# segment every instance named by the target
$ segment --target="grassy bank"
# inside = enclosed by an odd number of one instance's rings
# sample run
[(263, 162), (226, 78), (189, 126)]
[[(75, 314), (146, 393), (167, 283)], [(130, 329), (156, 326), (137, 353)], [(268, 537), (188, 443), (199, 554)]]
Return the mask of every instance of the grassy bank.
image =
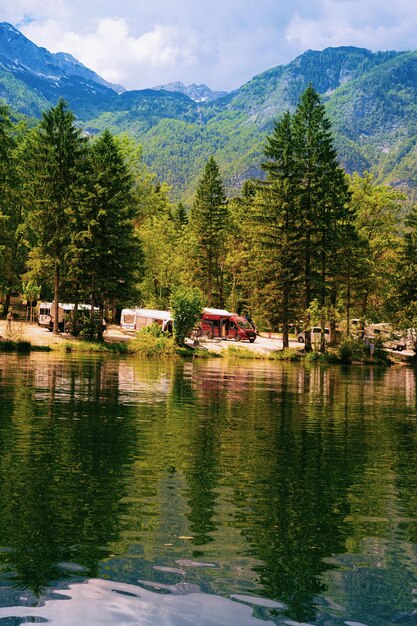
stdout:
[(20, 340), (16, 341), (7, 339), (0, 341), (0, 352), (4, 352), (28, 353), (32, 351), (41, 351), (43, 352), (52, 350), (49, 346), (34, 346), (28, 341)]
[(362, 342), (352, 339), (345, 339), (337, 348), (329, 348), (324, 354), (316, 351), (306, 354), (300, 348), (296, 348), (266, 352), (250, 349), (243, 346), (232, 346), (224, 347), (221, 352), (210, 351), (204, 348), (184, 346), (180, 347), (176, 346), (173, 338), (168, 336), (157, 327), (146, 327), (140, 331), (129, 341), (113, 341), (92, 342), (75, 339), (71, 340), (62, 340), (54, 344), (43, 346), (33, 345), (28, 341), (16, 338), (0, 341), (0, 352), (28, 353), (32, 351), (58, 351), (72, 353), (95, 353), (121, 355), (137, 355), (142, 357), (159, 358), (174, 358), (178, 356), (192, 358), (216, 358), (279, 361), (303, 361), (307, 363), (349, 364), (354, 363), (378, 365), (390, 365), (396, 362), (395, 356), (387, 353), (381, 345), (375, 344), (372, 356), (369, 347)]

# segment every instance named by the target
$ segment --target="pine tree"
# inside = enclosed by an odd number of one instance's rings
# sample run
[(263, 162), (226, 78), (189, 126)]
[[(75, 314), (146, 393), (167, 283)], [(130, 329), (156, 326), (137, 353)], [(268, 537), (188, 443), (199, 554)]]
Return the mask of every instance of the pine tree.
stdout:
[(188, 217), (186, 209), (183, 203), (179, 202), (175, 212), (174, 215), (174, 221), (177, 228), (180, 229), (184, 226), (188, 224)]
[(142, 250), (134, 225), (136, 213), (133, 191), (133, 179), (117, 144), (109, 131), (105, 131), (90, 148), (85, 177), (85, 188), (83, 192), (71, 239), (71, 245), (67, 258), (70, 275), (78, 286), (79, 292), (91, 302), (92, 306), (99, 306), (102, 313), (107, 300), (116, 303), (131, 296), (133, 290), (139, 279), (139, 275), (142, 264)]
[[(30, 156), (31, 181), (33, 204), (30, 219), (36, 238), (35, 248), (32, 252), (32, 260), (42, 258), (44, 263), (49, 264), (53, 277), (55, 310), (57, 311), (60, 297), (60, 280), (65, 268), (64, 263), (70, 242), (70, 235), (76, 208), (76, 199), (77, 189), (80, 184), (81, 163), (85, 153), (85, 141), (80, 130), (75, 124), (75, 115), (68, 109), (64, 100), (60, 99), (57, 105), (44, 113), (37, 129)], [(58, 316), (54, 315), (53, 333), (58, 333)]]
[(196, 196), (191, 215), (191, 227), (196, 239), (197, 247), (197, 266), (196, 271), (202, 290), (207, 296), (209, 306), (216, 301), (219, 306), (223, 306), (224, 302), (223, 284), (224, 278), (225, 244), (228, 225), (228, 214), (226, 197), (218, 166), (213, 156), (209, 158), (197, 188)]
[(14, 163), (14, 157), (16, 145), (14, 138), (14, 126), (10, 119), (9, 108), (0, 104), (0, 290), (6, 293), (5, 314), (8, 310), (11, 290), (17, 287), (19, 282), (19, 277), (16, 269), (19, 261), (17, 257), (18, 245), (18, 231), (20, 223), (19, 205)]
[(298, 291), (298, 284), (302, 269), (300, 259), (298, 226), (299, 222), (299, 177), (297, 157), (293, 135), (293, 127), (291, 115), (287, 112), (280, 121), (275, 123), (273, 134), (267, 137), (267, 142), (264, 152), (267, 159), (261, 166), (267, 174), (266, 182), (258, 184), (259, 200), (255, 207), (255, 213), (258, 224), (259, 243), (266, 250), (268, 265), (264, 270), (274, 287), (275, 297), (271, 299), (273, 306), (280, 311), (279, 320), (282, 324), (283, 332), (283, 348), (289, 347), (289, 322), (291, 314), (294, 315)]
[(415, 355), (417, 355), (417, 248), (417, 206), (413, 206), (406, 219), (406, 231), (403, 242), (398, 261), (396, 275), (396, 288), (395, 292), (396, 316), (398, 322), (409, 335), (414, 349)]
[[(325, 315), (327, 297), (331, 294), (331, 303), (335, 305), (337, 286), (334, 280), (337, 274), (338, 257), (343, 253), (343, 226), (352, 221), (353, 215), (349, 207), (349, 192), (344, 172), (338, 163), (336, 152), (334, 148), (330, 122), (325, 115), (325, 110), (318, 95), (310, 85), (302, 95), (293, 117), (293, 131), (298, 163), (298, 200), (300, 212), (300, 242), (302, 239), (304, 252), (303, 292), (305, 313), (309, 308), (310, 304), (316, 297), (319, 301), (322, 313), (322, 349), (324, 349), (324, 337)], [(311, 348), (308, 312), (304, 316), (305, 332), (305, 347), (308, 352)]]

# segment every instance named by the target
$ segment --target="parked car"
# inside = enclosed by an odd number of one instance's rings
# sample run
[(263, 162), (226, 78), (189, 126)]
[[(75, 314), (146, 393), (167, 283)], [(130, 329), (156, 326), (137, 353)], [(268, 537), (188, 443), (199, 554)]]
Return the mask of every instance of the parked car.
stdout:
[[(311, 340), (312, 344), (319, 343), (321, 339), (321, 327), (312, 327), (310, 332), (311, 334)], [(305, 333), (304, 331), (300, 333), (299, 333), (297, 337), (298, 342), (301, 343), (305, 343)], [(328, 328), (326, 327), (324, 331), (325, 335), (325, 339), (326, 343), (329, 339), (329, 336), (330, 332)]]

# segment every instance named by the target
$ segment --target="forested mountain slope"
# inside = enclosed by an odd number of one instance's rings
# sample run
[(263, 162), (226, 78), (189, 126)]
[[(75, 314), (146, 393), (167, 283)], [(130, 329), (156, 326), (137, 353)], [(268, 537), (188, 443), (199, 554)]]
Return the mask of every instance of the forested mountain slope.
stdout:
[(265, 137), (274, 122), (285, 110), (294, 108), (301, 94), (310, 83), (321, 95), (333, 124), (335, 139), (341, 161), (348, 172), (374, 170), (379, 180), (399, 185), (417, 186), (417, 52), (374, 52), (364, 49), (351, 47), (329, 48), (322, 51), (307, 51), (288, 64), (271, 69), (255, 77), (236, 91), (211, 101), (197, 102), (181, 92), (149, 89), (119, 93), (123, 88), (108, 83), (68, 54), (54, 55), (30, 42), (13, 27), (3, 23), (0, 27), (0, 95), (14, 110), (32, 117), (39, 117), (42, 111), (63, 96), (87, 130), (94, 134), (108, 127), (113, 133), (130, 132), (143, 146), (144, 159), (160, 178), (172, 185), (174, 197), (191, 197), (197, 180), (209, 156), (214, 155), (220, 166), (229, 192), (233, 193), (247, 177), (260, 175), (260, 165)]

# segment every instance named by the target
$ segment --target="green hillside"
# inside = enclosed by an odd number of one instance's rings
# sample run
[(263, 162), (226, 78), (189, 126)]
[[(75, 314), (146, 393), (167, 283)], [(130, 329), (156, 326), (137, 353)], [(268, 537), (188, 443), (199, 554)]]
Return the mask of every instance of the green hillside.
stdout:
[(152, 92), (135, 92), (119, 97), (112, 110), (88, 121), (88, 126), (100, 130), (108, 125), (114, 132), (129, 131), (143, 144), (144, 159), (159, 177), (175, 187), (176, 196), (190, 196), (206, 159), (213, 154), (221, 167), (230, 193), (237, 190), (245, 178), (260, 175), (263, 142), (273, 123), (286, 109), (293, 109), (305, 88), (311, 83), (322, 96), (334, 126), (335, 137), (341, 160), (348, 172), (370, 170), (377, 172), (378, 180), (415, 185), (416, 140), (417, 74), (417, 52), (387, 52), (373, 53), (364, 49), (341, 47), (320, 52), (308, 51), (287, 65), (269, 70), (257, 76), (233, 93), (207, 104), (196, 104), (183, 96), (183, 100), (151, 97)]
[(356, 47), (341, 47), (315, 51), (309, 50), (289, 63), (269, 70), (255, 77), (236, 91), (211, 102), (197, 103), (182, 93), (150, 90), (132, 91), (118, 94), (105, 86), (79, 76), (62, 76), (59, 81), (52, 81), (37, 73), (0, 59), (0, 95), (14, 110), (36, 118), (62, 95), (89, 132), (95, 134), (108, 127), (113, 133), (129, 132), (142, 144), (144, 160), (158, 176), (172, 186), (174, 198), (190, 199), (207, 158), (213, 154), (220, 166), (229, 193), (234, 193), (246, 178), (261, 175), (260, 165), (265, 137), (271, 130), (274, 121), (287, 109), (293, 110), (301, 94), (310, 83), (321, 95), (333, 124), (335, 139), (341, 161), (348, 172), (370, 170), (376, 173), (378, 180), (398, 185), (417, 186), (417, 52), (374, 52)]

